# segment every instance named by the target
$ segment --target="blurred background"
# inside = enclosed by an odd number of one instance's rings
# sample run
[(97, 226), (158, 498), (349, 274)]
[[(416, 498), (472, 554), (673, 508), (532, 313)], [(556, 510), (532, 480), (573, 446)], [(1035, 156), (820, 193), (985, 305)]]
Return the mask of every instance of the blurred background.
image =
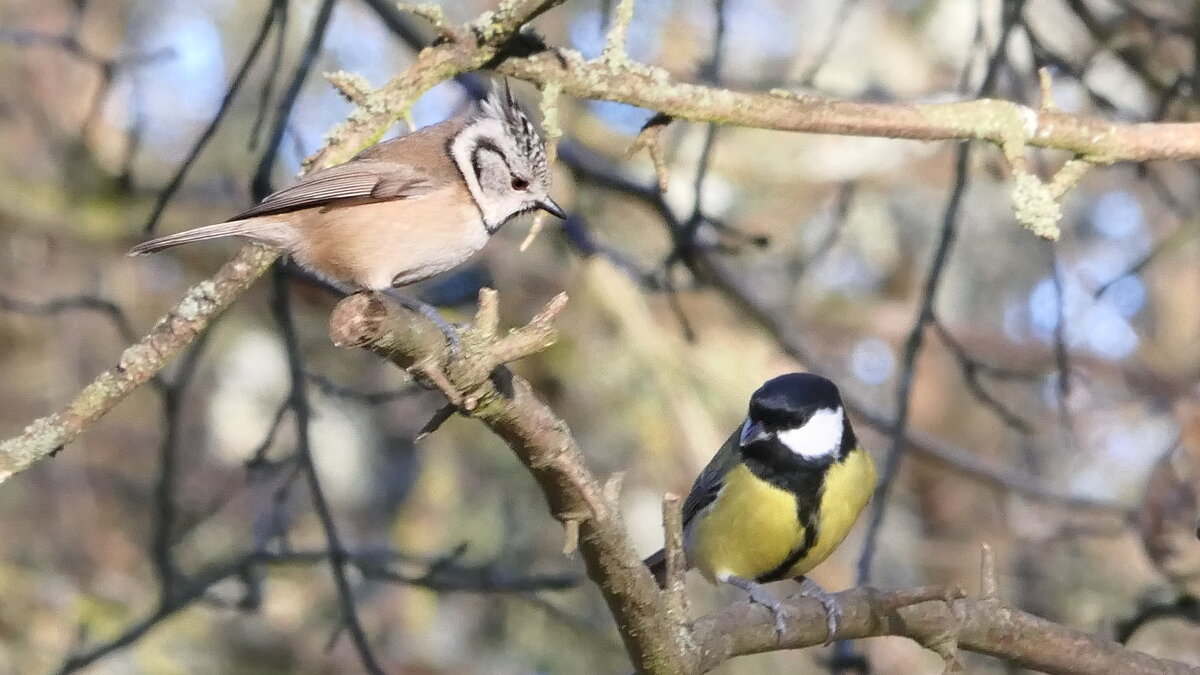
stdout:
[[(1099, 167), (1065, 197), (1062, 240), (1042, 242), (1013, 221), (1007, 166), (992, 147), (782, 133), (674, 122), (661, 135), (671, 178), (660, 196), (647, 154), (625, 155), (650, 111), (565, 97), (559, 103), (564, 136), (552, 195), (573, 213), (518, 253), (528, 223), (513, 222), (467, 267), (418, 288), (455, 320), (469, 318), (479, 286), (499, 288), (505, 322), (519, 326), (560, 290), (571, 295), (557, 346), (514, 367), (569, 424), (598, 476), (624, 475), (620, 500), (631, 537), (646, 554), (661, 545), (661, 494), (685, 489), (743, 415), (748, 395), (769, 376), (807, 369), (835, 379), (851, 404), (859, 434), (885, 472), (888, 487), (840, 550), (811, 575), (828, 589), (955, 582), (976, 593), (981, 542), (996, 548), (1003, 597), (1038, 615), (1200, 666), (1194, 593), (1200, 592), (1200, 544), (1195, 538), (1200, 442), (1200, 177), (1193, 162)], [(303, 472), (286, 343), (271, 305), (272, 287), (287, 288), (312, 416), (308, 438), (322, 493), (351, 564), (347, 573), (360, 623), (383, 667), (401, 673), (621, 673), (628, 665), (607, 612), (529, 477), (500, 441), (470, 419), (454, 418), (418, 444), (414, 436), (444, 402), (372, 355), (332, 347), (326, 321), (336, 298), (290, 274), (262, 280), (186, 354), (55, 457), (0, 486), (0, 673), (335, 673), (359, 669), (327, 561), (327, 532)], [(232, 242), (193, 245), (135, 261), (123, 253), (143, 237), (220, 221), (291, 180), (331, 127), (351, 111), (320, 73), (348, 69), (378, 86), (408, 65), (428, 38), (428, 25), (378, 0), (0, 0), (0, 437), (60, 407), (238, 247)], [(1151, 0), (840, 0), (637, 0), (628, 39), (630, 55), (685, 80), (876, 101), (939, 101), (990, 95), (1036, 105), (1039, 67), (1049, 68), (1055, 105), (1124, 122), (1197, 119), (1197, 5)], [(572, 0), (534, 22), (549, 44), (597, 56), (614, 2)], [(827, 672), (854, 655), (844, 647), (738, 658), (723, 673)], [(879, 673), (940, 673), (940, 658), (901, 638), (878, 638), (854, 644)], [(465, 108), (479, 79), (434, 87), (410, 111), (418, 127)], [(697, 614), (741, 596), (693, 576), (690, 585)], [(442, 1), (449, 18), (462, 22), (493, 6), (490, 0)], [(965, 654), (968, 672), (1007, 672), (999, 661)], [(1067, 157), (1031, 151), (1032, 166), (1047, 176)], [(535, 112), (538, 92), (516, 81), (512, 88)], [(915, 443), (898, 442), (891, 431), (899, 416)]]

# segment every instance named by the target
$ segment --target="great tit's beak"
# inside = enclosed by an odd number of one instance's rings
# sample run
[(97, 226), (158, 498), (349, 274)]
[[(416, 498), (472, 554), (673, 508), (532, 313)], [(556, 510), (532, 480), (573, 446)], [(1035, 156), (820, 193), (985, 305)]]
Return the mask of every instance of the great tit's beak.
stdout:
[(765, 429), (761, 423), (753, 422), (747, 418), (742, 427), (739, 438), (739, 445), (743, 447), (769, 436), (769, 432)]
[(556, 203), (549, 197), (547, 197), (537, 202), (537, 208), (545, 211), (561, 219), (567, 219), (567, 213)]

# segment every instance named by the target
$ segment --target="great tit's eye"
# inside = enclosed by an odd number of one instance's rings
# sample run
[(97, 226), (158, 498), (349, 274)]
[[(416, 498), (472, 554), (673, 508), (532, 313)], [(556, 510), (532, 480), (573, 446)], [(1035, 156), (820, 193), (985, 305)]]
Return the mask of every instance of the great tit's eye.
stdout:
[(512, 178), (511, 185), (512, 189), (519, 191), (524, 191), (528, 189), (530, 184), (528, 180), (515, 176)]

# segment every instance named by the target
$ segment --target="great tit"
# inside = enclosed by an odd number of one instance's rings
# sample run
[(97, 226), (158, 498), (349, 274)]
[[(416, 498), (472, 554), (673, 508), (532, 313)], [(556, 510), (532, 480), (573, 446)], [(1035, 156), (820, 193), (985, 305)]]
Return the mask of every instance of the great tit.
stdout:
[[(827, 614), (828, 643), (837, 632), (841, 611), (835, 599), (804, 575), (827, 558), (844, 539), (874, 491), (876, 472), (870, 456), (859, 446), (836, 387), (829, 379), (809, 373), (791, 373), (768, 380), (751, 397), (747, 416), (696, 479), (684, 503), (682, 513), (685, 555), (688, 566), (697, 568), (710, 582), (722, 581), (747, 591), (751, 600), (767, 607), (774, 617), (777, 633), (783, 635), (787, 618), (783, 607), (761, 584), (793, 577), (801, 583), (801, 593), (819, 600)], [(665, 584), (664, 554), (661, 550), (645, 560), (659, 582)]]

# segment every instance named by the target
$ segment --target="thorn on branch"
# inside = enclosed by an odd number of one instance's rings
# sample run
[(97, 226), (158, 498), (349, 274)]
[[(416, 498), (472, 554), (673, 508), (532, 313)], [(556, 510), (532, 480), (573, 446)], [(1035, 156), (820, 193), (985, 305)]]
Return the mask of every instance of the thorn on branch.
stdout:
[(982, 543), (981, 548), (981, 584), (980, 595), (982, 600), (992, 600), (996, 599), (998, 590), (996, 564), (994, 553), (992, 547), (987, 543)]
[(610, 27), (605, 38), (605, 46), (602, 51), (600, 59), (609, 66), (617, 70), (624, 69), (630, 64), (626, 49), (626, 44), (628, 28), (633, 16), (634, 0), (619, 0), (613, 14)]
[[(569, 300), (566, 293), (560, 293), (550, 300), (543, 309), (524, 326), (509, 331), (507, 335), (497, 337), (498, 315), (498, 296), (494, 290), (485, 288), (479, 292), (480, 309), (474, 324), (463, 334), (465, 352), (477, 351), (487, 352), (482, 362), (487, 371), (481, 375), (485, 378), (498, 366), (528, 357), (551, 346), (557, 338), (557, 330), (553, 322)], [(460, 358), (461, 365), (467, 367), (473, 365)]]
[(416, 443), (420, 441), (437, 431), (456, 411), (456, 406), (449, 404), (440, 408), (421, 428), (415, 438)]
[(372, 89), (368, 81), (361, 74), (341, 70), (322, 74), (348, 102), (357, 105), (365, 105)]
[(475, 339), (483, 342), (494, 340), (498, 331), (499, 321), (499, 311), (498, 294), (494, 289), (482, 288), (478, 296), (478, 305), (471, 329), (472, 334)]
[(1041, 99), (1039, 105), (1039, 111), (1054, 111), (1059, 109), (1054, 102), (1052, 92), (1052, 81), (1049, 69), (1044, 66), (1038, 69), (1039, 86)]
[(454, 386), (437, 365), (433, 364), (431, 359), (425, 359), (405, 369), (409, 374), (427, 387), (436, 389), (446, 397), (450, 406), (467, 411), (473, 410), (478, 402), (468, 397), (464, 397), (460, 391)]
[(461, 344), (458, 351), (450, 350), (442, 331), (427, 318), (373, 293), (358, 293), (341, 300), (330, 316), (330, 338), (339, 348), (364, 347), (391, 360), (428, 386), (440, 390), (455, 408), (465, 412), (473, 412), (480, 402), (476, 393), (498, 367), (542, 351), (556, 341), (557, 333), (554, 320), (568, 302), (565, 293), (557, 295), (525, 326), (510, 331), (505, 335), (498, 335), (499, 314), (497, 293), (491, 289), (481, 289), (479, 299), (479, 306), (472, 325), (460, 330)]
[(564, 542), (562, 551), (564, 556), (570, 556), (578, 549), (580, 525), (586, 516), (579, 514), (562, 514), (558, 516), (564, 527)]
[(406, 12), (426, 20), (434, 27), (437, 35), (434, 44), (443, 42), (460, 43), (467, 42), (467, 32), (449, 20), (440, 6), (435, 4), (413, 4), (401, 3), (397, 6), (400, 11)]
[(631, 156), (644, 149), (648, 151), (654, 166), (659, 191), (664, 193), (668, 190), (669, 180), (669, 173), (662, 145), (661, 135), (673, 118), (662, 113), (658, 113), (645, 123), (628, 151), (627, 156)]
[(679, 624), (685, 623), (689, 614), (689, 605), (685, 586), (686, 562), (683, 548), (682, 501), (679, 495), (667, 492), (663, 499), (663, 517), (665, 536), (664, 540), (665, 584), (664, 588), (667, 595), (668, 610), (676, 619)]
[(613, 505), (618, 505), (625, 472), (617, 472), (610, 476), (604, 483), (603, 490), (605, 498)]

